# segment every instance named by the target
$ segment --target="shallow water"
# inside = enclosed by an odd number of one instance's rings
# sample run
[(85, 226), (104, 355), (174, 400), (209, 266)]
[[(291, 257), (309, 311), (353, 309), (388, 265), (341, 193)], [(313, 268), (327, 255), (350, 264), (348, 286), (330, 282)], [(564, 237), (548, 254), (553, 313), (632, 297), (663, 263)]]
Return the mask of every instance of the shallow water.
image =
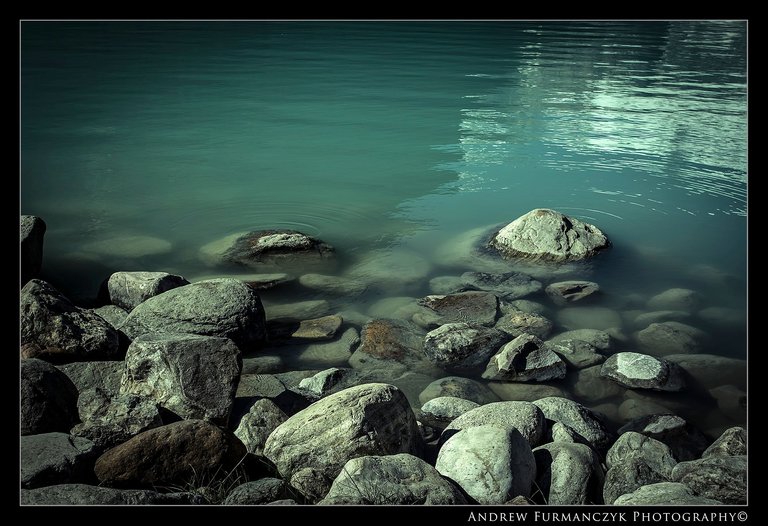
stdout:
[[(263, 228), (296, 228), (338, 247), (341, 274), (376, 250), (426, 266), (422, 277), (331, 302), (334, 309), (367, 313), (374, 303), (389, 296), (421, 297), (429, 292), (428, 278), (469, 270), (459, 248), (445, 249), (445, 244), (465, 231), (510, 221), (532, 208), (549, 207), (595, 224), (610, 236), (615, 247), (572, 275), (599, 281), (605, 293), (600, 305), (623, 311), (637, 309), (649, 297), (670, 287), (689, 287), (705, 295), (706, 305), (729, 308), (736, 321), (723, 328), (694, 317), (691, 323), (709, 331), (707, 352), (741, 358), (746, 357), (746, 23), (720, 22), (327, 23), (323, 22), (203, 23), (23, 23), (22, 28), (21, 212), (42, 216), (48, 224), (43, 277), (82, 303), (95, 296), (99, 283), (115, 270), (168, 270), (191, 278), (232, 271), (208, 266), (197, 255), (201, 246), (232, 233)], [(264, 294), (265, 301), (281, 302), (322, 297), (294, 287)], [(721, 427), (722, 415), (699, 417), (703, 430)]]

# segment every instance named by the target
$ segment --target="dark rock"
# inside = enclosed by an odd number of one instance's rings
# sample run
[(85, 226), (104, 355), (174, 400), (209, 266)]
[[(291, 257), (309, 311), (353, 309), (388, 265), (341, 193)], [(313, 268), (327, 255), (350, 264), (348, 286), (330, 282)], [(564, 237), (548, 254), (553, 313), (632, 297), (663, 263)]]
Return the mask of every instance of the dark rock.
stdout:
[(747, 504), (747, 458), (745, 454), (737, 456), (713, 456), (696, 460), (678, 463), (672, 473), (672, 481), (680, 482), (690, 487), (696, 495), (719, 501), (725, 504)]
[(75, 386), (67, 376), (52, 365), (37, 359), (20, 360), (20, 419), (21, 435), (30, 435), (57, 431), (68, 432), (79, 421), (77, 407), (78, 392)]
[(674, 467), (677, 463), (671, 451), (667, 445), (655, 439), (636, 432), (629, 431), (620, 435), (608, 451), (606, 455), (606, 465), (611, 468), (622, 464), (633, 458), (642, 459), (664, 477), (670, 477)]
[(585, 342), (596, 348), (597, 350), (604, 351), (610, 350), (612, 346), (611, 337), (608, 333), (602, 330), (592, 329), (578, 329), (560, 333), (550, 338), (547, 343), (559, 343), (570, 340), (575, 340)]
[[(89, 389), (80, 394), (78, 405), (83, 423), (76, 425), (71, 431), (72, 435), (86, 438), (94, 443), (97, 450), (103, 451), (126, 441), (144, 431), (163, 425), (162, 417), (156, 403), (152, 400), (134, 395), (119, 395), (112, 398), (103, 397), (104, 393), (97, 389)], [(94, 395), (98, 402), (88, 410), (84, 410), (85, 401), (90, 395)]]
[(361, 280), (344, 278), (336, 276), (309, 273), (302, 275), (299, 279), (299, 283), (304, 287), (324, 293), (338, 296), (351, 297), (356, 297), (361, 295), (367, 289), (367, 285)]
[(503, 401), (521, 401), (532, 402), (539, 399), (551, 396), (568, 397), (567, 393), (558, 387), (552, 385), (542, 384), (503, 382), (489, 382), (488, 386), (492, 392), (496, 395)]
[(170, 424), (141, 433), (124, 443), (109, 450), (99, 457), (95, 465), (96, 476), (103, 483), (116, 486), (135, 485), (167, 485), (184, 483), (195, 477), (201, 478), (210, 477), (215, 473), (227, 473), (240, 463), (246, 454), (245, 446), (234, 435), (206, 422), (198, 420), (187, 420)]
[(704, 387), (709, 389), (728, 384), (744, 389), (746, 385), (747, 372), (746, 367), (748, 363), (744, 360), (709, 354), (671, 354), (664, 357), (668, 361), (676, 363), (681, 367), (692, 377)]
[(696, 459), (700, 457), (710, 442), (702, 432), (679, 416), (668, 414), (658, 414), (645, 416), (631, 421), (619, 429), (618, 433), (622, 434), (630, 431), (634, 431), (658, 440), (667, 445), (678, 462)]
[(654, 296), (648, 300), (647, 305), (650, 309), (657, 310), (672, 310), (692, 312), (696, 310), (701, 306), (703, 299), (700, 293), (693, 290), (682, 288), (672, 288)]
[(309, 300), (299, 302), (284, 304), (270, 304), (266, 306), (266, 313), (267, 317), (270, 322), (277, 321), (285, 322), (289, 321), (298, 322), (311, 319), (319, 318), (327, 315), (330, 310), (330, 305), (328, 301), (324, 300)]
[(313, 319), (296, 322), (282, 321), (268, 322), (268, 329), (269, 338), (271, 341), (280, 340), (285, 340), (285, 343), (294, 344), (298, 344), (321, 340), (330, 340), (334, 338), (343, 323), (342, 317), (337, 315), (331, 315)]
[(89, 361), (87, 362), (75, 362), (57, 366), (58, 369), (68, 376), (80, 393), (88, 389), (98, 388), (103, 390), (113, 396), (118, 393), (121, 379), (123, 374), (124, 364), (122, 361)]
[(489, 425), (495, 426), (505, 430), (516, 429), (529, 443), (532, 448), (541, 443), (546, 427), (543, 413), (538, 407), (531, 403), (522, 401), (506, 401), (490, 403), (471, 410), (463, 414), (451, 422), (443, 432), (440, 442), (444, 442), (459, 431), (473, 427)]
[(606, 474), (603, 491), (603, 497), (605, 504), (612, 505), (618, 497), (634, 491), (643, 486), (657, 483), (670, 481), (667, 475), (656, 470), (654, 465), (650, 463), (643, 458), (635, 457), (631, 457), (621, 463), (617, 464), (610, 468)]
[(464, 429), (451, 436), (440, 448), (435, 466), (438, 472), (454, 481), (469, 495), (481, 504), (502, 504), (519, 495), (529, 497), (536, 474), (536, 465), (529, 442), (515, 429), (505, 429), (491, 425), (484, 425)]
[(124, 322), (128, 315), (128, 312), (122, 308), (115, 305), (105, 305), (100, 307), (89, 310), (99, 316), (110, 324), (114, 328), (121, 326)]
[(560, 305), (564, 305), (583, 300), (599, 292), (600, 288), (598, 284), (590, 281), (565, 281), (553, 283), (546, 287), (545, 291), (555, 304)]
[(545, 346), (555, 353), (572, 369), (582, 369), (603, 363), (606, 359), (604, 355), (598, 353), (595, 347), (589, 343), (579, 340), (572, 339), (568, 340), (561, 340), (557, 342), (548, 341), (544, 342)]
[(471, 291), (445, 295), (435, 295), (427, 296), (417, 302), (427, 309), (427, 315), (415, 314), (413, 318), (414, 322), (427, 329), (433, 329), (448, 323), (467, 323), (489, 327), (493, 326), (497, 318), (499, 301), (496, 295), (489, 292), (477, 291)]
[(508, 338), (506, 334), (498, 330), (464, 323), (448, 323), (428, 332), (424, 340), (424, 353), (431, 362), (440, 367), (461, 370), (470, 370), (484, 366), (490, 358)]
[(520, 310), (511, 309), (496, 321), (495, 328), (504, 332), (514, 339), (523, 334), (530, 334), (543, 339), (549, 335), (553, 327), (553, 323), (548, 319), (542, 315), (524, 312)]
[(466, 500), (459, 489), (447, 479), (443, 478), (437, 470), (423, 460), (412, 455), (403, 453), (387, 456), (364, 456), (349, 460), (334, 481), (327, 495), (319, 504), (398, 505), (438, 505), (467, 504)]
[(684, 380), (680, 369), (676, 364), (644, 354), (629, 352), (620, 352), (609, 357), (601, 367), (601, 375), (612, 380), (625, 387), (632, 388), (652, 389), (658, 391), (680, 391), (684, 386)]
[(29, 215), (20, 215), (20, 255), (21, 285), (26, 284), (30, 279), (38, 277), (40, 273), (42, 264), (44, 236), (46, 229), (46, 224), (41, 218)]
[(547, 397), (533, 402), (533, 404), (540, 408), (545, 418), (554, 422), (560, 422), (570, 427), (600, 452), (606, 450), (611, 442), (612, 434), (601, 420), (591, 410), (576, 402), (565, 398), (555, 397)]
[(349, 363), (352, 367), (362, 369), (390, 368), (403, 372), (408, 371), (431, 372), (435, 369), (425, 358), (423, 349), (424, 343), (424, 333), (414, 325), (405, 321), (390, 319), (375, 319), (365, 324), (362, 330), (360, 345), (350, 358)]
[(260, 299), (254, 290), (238, 280), (229, 278), (222, 278), (199, 282), (170, 290), (148, 299), (134, 309), (120, 328), (130, 337), (134, 339), (146, 333), (155, 334), (184, 333), (230, 338), (241, 348), (262, 345), (266, 334), (264, 309)]
[(341, 383), (345, 376), (349, 375), (351, 371), (349, 369), (333, 368), (329, 368), (318, 373), (308, 378), (303, 379), (299, 384), (299, 388), (310, 393), (315, 396), (320, 397), (325, 396), (330, 393), (333, 389)]
[(577, 443), (554, 442), (540, 446), (533, 450), (533, 454), (536, 461), (537, 487), (542, 493), (547, 505), (566, 505), (599, 504), (602, 499), (602, 490), (604, 477), (603, 470), (597, 455), (589, 446)]
[(256, 401), (251, 407), (248, 413), (242, 417), (238, 426), (234, 433), (244, 444), (249, 453), (259, 455), (263, 454), (264, 445), (268, 437), (277, 427), (289, 418), (275, 403), (270, 400), (265, 398)]
[(502, 346), (498, 352), (490, 360), (482, 377), (491, 380), (502, 380), (520, 382), (534, 381), (539, 382), (555, 379), (563, 379), (566, 374), (566, 367), (564, 362), (537, 337), (529, 334), (523, 334)]
[(739, 418), (746, 422), (747, 397), (746, 392), (732, 385), (723, 385), (709, 390), (710, 395), (716, 400), (718, 406), (722, 412), (733, 417)]
[(668, 482), (662, 482), (643, 486), (632, 492), (623, 495), (617, 498), (612, 504), (617, 505), (642, 506), (672, 505), (676, 506), (703, 505), (717, 505), (722, 503), (716, 500), (709, 499), (695, 495), (687, 485), (678, 483)]
[(55, 432), (24, 436), (20, 437), (20, 463), (21, 487), (26, 488), (33, 488), (55, 484), (81, 482), (87, 482), (92, 475), (94, 456), (94, 444), (87, 439), (71, 436), (67, 434)]
[(573, 394), (580, 399), (592, 403), (614, 398), (622, 395), (624, 388), (618, 384), (601, 376), (601, 366), (593, 366), (577, 371), (571, 375)]
[(258, 480), (247, 482), (236, 487), (231, 491), (223, 503), (225, 505), (254, 505), (265, 504), (285, 498), (289, 495), (289, 486), (285, 481), (275, 478), (264, 478)]
[(495, 274), (484, 272), (466, 272), (459, 276), (446, 276), (430, 279), (431, 290), (437, 294), (450, 294), (475, 290), (490, 292), (507, 301), (511, 301), (540, 291), (543, 287), (541, 283), (530, 276), (517, 272), (508, 272)]
[(429, 384), (419, 395), (419, 400), (423, 404), (434, 398), (441, 397), (455, 397), (472, 401), (481, 405), (493, 402), (499, 401), (499, 397), (490, 390), (487, 386), (476, 381), (467, 378), (455, 376), (451, 376), (436, 380)]
[(113, 273), (108, 279), (106, 284), (109, 300), (113, 304), (130, 311), (145, 300), (174, 288), (189, 284), (188, 280), (180, 276), (162, 272), (134, 271), (130, 272), (123, 271)]
[(203, 247), (200, 252), (204, 259), (211, 263), (226, 263), (252, 267), (264, 264), (272, 264), (279, 265), (296, 261), (309, 261), (330, 259), (334, 257), (334, 247), (320, 240), (297, 231), (281, 229), (283, 230), (262, 230), (229, 236), (221, 240), (215, 241)]
[(610, 241), (597, 227), (548, 209), (534, 209), (505, 226), (492, 237), (489, 246), (495, 249), (506, 259), (519, 258), (559, 262), (580, 260), (594, 256), (600, 251), (610, 246)]
[(738, 456), (747, 454), (746, 431), (743, 427), (733, 427), (728, 429), (703, 452), (702, 458), (718, 456)]
[(185, 419), (205, 419), (225, 425), (231, 411), (242, 365), (240, 351), (230, 339), (189, 334), (170, 334), (166, 335), (143, 335), (134, 340), (126, 353), (125, 368), (121, 383), (121, 393), (129, 393), (148, 397), (164, 408)]
[(294, 415), (272, 432), (267, 440), (263, 454), (274, 463), (282, 477), (301, 493), (314, 502), (324, 497), (348, 460), (359, 456), (410, 453), (418, 456), (421, 452), (422, 443), (415, 417), (405, 396), (397, 387), (385, 384), (364, 384), (338, 392), (322, 399)]
[(40, 280), (32, 279), (22, 288), (20, 298), (21, 352), (22, 358), (40, 358), (59, 363), (63, 362), (116, 357), (119, 352), (119, 337), (117, 331), (101, 317), (88, 310), (78, 308), (49, 284)]
[(160, 493), (149, 490), (134, 490), (118, 489), (82, 484), (61, 484), (29, 490), (21, 490), (20, 505), (74, 505), (78, 506), (87, 505), (179, 505), (202, 504), (200, 497), (192, 493)]

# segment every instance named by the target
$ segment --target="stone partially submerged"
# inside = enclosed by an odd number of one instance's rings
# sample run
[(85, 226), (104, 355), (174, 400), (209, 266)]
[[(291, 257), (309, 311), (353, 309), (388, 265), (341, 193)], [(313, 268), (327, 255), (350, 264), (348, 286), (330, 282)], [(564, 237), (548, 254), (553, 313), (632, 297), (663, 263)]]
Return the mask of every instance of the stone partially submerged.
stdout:
[(294, 230), (278, 229), (280, 230), (263, 230), (234, 234), (208, 244), (201, 248), (201, 258), (209, 264), (231, 264), (249, 267), (255, 267), (266, 264), (278, 264), (300, 260), (326, 260), (334, 257), (335, 251), (331, 245), (313, 237)]
[(564, 378), (566, 374), (566, 366), (564, 361), (538, 338), (529, 334), (523, 334), (502, 346), (500, 350), (490, 360), (482, 377), (489, 380), (501, 380), (521, 382), (538, 381), (544, 381)]
[(666, 360), (643, 354), (631, 352), (619, 352), (609, 357), (603, 364), (601, 370), (601, 375), (614, 381), (625, 387), (632, 388), (651, 389), (659, 391), (680, 391), (684, 385), (684, 380), (678, 365)]
[(557, 262), (563, 262), (581, 260), (594, 256), (601, 250), (610, 247), (610, 241), (598, 228), (550, 209), (534, 209), (510, 223), (494, 234), (489, 243), (489, 247), (495, 249), (504, 259), (514, 259), (518, 258)]

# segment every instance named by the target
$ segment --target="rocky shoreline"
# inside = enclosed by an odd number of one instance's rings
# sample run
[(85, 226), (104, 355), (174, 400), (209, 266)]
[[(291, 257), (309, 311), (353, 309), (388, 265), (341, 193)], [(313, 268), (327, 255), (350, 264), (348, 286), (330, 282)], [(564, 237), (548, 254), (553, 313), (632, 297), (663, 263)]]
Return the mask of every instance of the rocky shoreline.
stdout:
[[(603, 306), (604, 288), (583, 276), (560, 272), (564, 264), (597, 256), (612, 244), (599, 228), (547, 209), (534, 210), (503, 227), (480, 246), (467, 246), (459, 273), (428, 278), (414, 255), (367, 258), (338, 274), (334, 247), (300, 232), (271, 230), (237, 235), (202, 247), (207, 261), (240, 265), (255, 272), (241, 278), (216, 276), (196, 281), (162, 271), (117, 272), (105, 277), (96, 309), (77, 305), (40, 278), (45, 222), (34, 216), (21, 216), (20, 368), (21, 430), (21, 504), (403, 504), (602, 504), (613, 505), (746, 504), (746, 428), (726, 416), (746, 413), (746, 362), (714, 354), (707, 348), (709, 323), (729, 318), (727, 309), (683, 286), (628, 300), (622, 312)], [(364, 312), (334, 310), (325, 298), (282, 304), (262, 301), (263, 294), (290, 284), (330, 298), (357, 297), (374, 288), (390, 293)], [(713, 425), (702, 430), (684, 417), (692, 411), (709, 411)], [(428, 283), (431, 294), (419, 298), (403, 295), (414, 282)]]

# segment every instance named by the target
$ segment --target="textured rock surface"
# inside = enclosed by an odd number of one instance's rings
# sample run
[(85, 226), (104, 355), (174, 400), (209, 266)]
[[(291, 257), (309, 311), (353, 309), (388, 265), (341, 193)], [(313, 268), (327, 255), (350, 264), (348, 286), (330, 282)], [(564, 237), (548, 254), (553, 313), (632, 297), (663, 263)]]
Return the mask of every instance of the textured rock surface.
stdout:
[(427, 296), (418, 301), (418, 304), (426, 308), (427, 312), (423, 315), (415, 314), (413, 318), (414, 322), (427, 329), (433, 329), (445, 324), (462, 322), (489, 327), (494, 325), (498, 312), (499, 300), (495, 294), (482, 291), (469, 291), (446, 295), (433, 295)]
[(89, 361), (87, 362), (76, 362), (59, 365), (56, 367), (70, 378), (79, 393), (88, 389), (97, 388), (101, 389), (110, 394), (114, 395), (118, 393), (125, 363), (121, 361)]
[(30, 215), (20, 215), (20, 261), (21, 285), (38, 276), (42, 266), (44, 235), (46, 231), (46, 224), (41, 218)]
[(20, 437), (20, 469), (21, 487), (26, 488), (31, 488), (62, 483), (85, 482), (90, 476), (94, 458), (94, 444), (87, 439), (71, 436), (65, 433), (53, 432)]
[(610, 245), (608, 238), (596, 227), (549, 209), (534, 209), (504, 227), (492, 237), (489, 246), (496, 249), (504, 258), (521, 258), (559, 262), (579, 260), (593, 256)]
[(189, 284), (185, 278), (164, 272), (150, 272), (140, 271), (130, 272), (123, 271), (112, 273), (107, 282), (107, 288), (110, 302), (129, 311), (144, 301), (152, 297), (174, 288)]
[(553, 283), (546, 287), (545, 291), (555, 304), (562, 305), (579, 301), (594, 295), (600, 291), (599, 284), (589, 281), (583, 281), (573, 280)]
[(487, 404), (467, 412), (452, 421), (445, 429), (441, 438), (443, 442), (451, 437), (458, 431), (472, 427), (491, 425), (505, 430), (516, 429), (529, 443), (532, 448), (541, 443), (546, 427), (542, 411), (532, 403), (521, 401), (506, 401)]
[(421, 406), (421, 419), (436, 427), (444, 427), (463, 414), (481, 406), (472, 401), (454, 397), (439, 397), (430, 400)]
[[(280, 361), (295, 367), (311, 367), (326, 368), (332, 366), (346, 365), (361, 341), (357, 328), (349, 327), (333, 340), (329, 341), (311, 342), (291, 345), (287, 348), (273, 349), (279, 356)], [(250, 360), (253, 364), (255, 360), (264, 360), (263, 355), (248, 359), (244, 359), (244, 371), (248, 370), (246, 363)], [(262, 367), (262, 371), (248, 371), (251, 372), (269, 372)], [(275, 369), (285, 370), (285, 367), (276, 366)]]
[(120, 329), (133, 339), (146, 333), (154, 334), (187, 333), (230, 338), (241, 348), (260, 345), (265, 339), (265, 314), (260, 298), (254, 290), (237, 279), (227, 278), (219, 278), (200, 282), (172, 289), (143, 302), (132, 311)]
[(545, 418), (555, 422), (560, 422), (570, 427), (599, 451), (605, 450), (609, 446), (612, 437), (610, 432), (599, 418), (590, 410), (578, 403), (565, 398), (553, 397), (547, 397), (533, 402), (533, 404), (540, 408)]
[(536, 464), (528, 441), (515, 429), (504, 429), (490, 425), (466, 428), (452, 436), (440, 449), (435, 466), (438, 472), (459, 484), (466, 493), (482, 504), (502, 504), (519, 495), (526, 497), (530, 495), (532, 485), (536, 475)]
[(29, 359), (20, 361), (20, 419), (21, 435), (29, 435), (59, 431), (68, 432), (79, 420), (77, 406), (78, 391), (70, 379), (53, 365), (38, 359)]
[(21, 358), (42, 358), (50, 361), (61, 362), (110, 358), (116, 357), (119, 352), (119, 337), (117, 331), (101, 317), (86, 309), (78, 308), (48, 283), (33, 278), (22, 289), (20, 295)]
[(747, 455), (738, 456), (716, 456), (678, 463), (672, 473), (672, 481), (685, 484), (691, 488), (695, 494), (707, 498), (717, 500), (725, 504), (747, 504)]
[(619, 352), (609, 357), (603, 364), (601, 368), (601, 375), (612, 380), (625, 387), (632, 388), (652, 389), (659, 391), (681, 391), (684, 386), (684, 380), (679, 367), (674, 363), (648, 355), (631, 352)]
[(569, 340), (575, 340), (585, 342), (593, 346), (599, 351), (605, 351), (610, 350), (612, 346), (611, 337), (608, 333), (602, 330), (594, 329), (577, 329), (560, 333), (550, 338), (547, 343), (560, 343)]
[(302, 275), (299, 279), (299, 283), (304, 287), (324, 293), (338, 296), (351, 297), (356, 297), (363, 293), (367, 289), (367, 285), (361, 280), (355, 279), (347, 279), (336, 276), (310, 273)]
[(424, 340), (424, 352), (431, 362), (440, 367), (445, 368), (463, 370), (469, 370), (485, 366), (488, 360), (508, 338), (506, 334), (495, 329), (463, 323), (450, 323), (428, 332)]
[(327, 395), (336, 387), (342, 384), (343, 380), (353, 372), (349, 369), (334, 368), (330, 368), (319, 372), (312, 376), (301, 380), (299, 384), (299, 389), (308, 392), (314, 396), (321, 397)]
[(608, 468), (618, 466), (633, 458), (641, 458), (653, 466), (656, 471), (667, 477), (671, 476), (672, 470), (677, 463), (671, 451), (667, 445), (659, 441), (636, 432), (629, 431), (620, 435), (608, 451), (606, 455), (606, 464)]
[(606, 359), (604, 355), (598, 353), (595, 347), (589, 343), (579, 340), (571, 339), (569, 340), (560, 340), (556, 342), (549, 341), (544, 344), (555, 353), (572, 369), (582, 369), (603, 363)]
[(533, 450), (537, 468), (537, 485), (544, 495), (546, 503), (550, 505), (566, 505), (599, 504), (602, 500), (602, 489), (604, 476), (600, 461), (596, 453), (587, 445), (576, 443), (553, 442), (541, 446)]
[(205, 419), (222, 424), (226, 423), (230, 414), (242, 366), (240, 351), (229, 339), (189, 334), (172, 334), (168, 335), (145, 335), (134, 340), (126, 355), (124, 372), (121, 383), (121, 393), (145, 396), (154, 400), (162, 407), (185, 419)]
[(106, 305), (89, 310), (102, 318), (109, 323), (112, 327), (117, 328), (123, 324), (128, 315), (128, 311), (115, 305)]
[(709, 389), (728, 384), (744, 389), (746, 388), (747, 366), (746, 360), (744, 360), (709, 354), (674, 354), (663, 357), (668, 361), (676, 363), (704, 387)]
[(455, 397), (472, 401), (481, 405), (493, 402), (499, 401), (499, 397), (495, 394), (485, 385), (472, 379), (455, 376), (449, 376), (434, 381), (427, 385), (419, 395), (419, 400), (423, 404), (434, 398), (446, 396)]
[(264, 478), (258, 480), (247, 482), (236, 487), (229, 493), (223, 504), (226, 505), (254, 505), (265, 504), (286, 498), (289, 493), (289, 486), (285, 481), (275, 478)]
[(310, 300), (292, 303), (270, 304), (265, 307), (268, 320), (273, 321), (277, 320), (282, 321), (299, 321), (323, 317), (330, 312), (330, 305), (328, 301), (323, 299), (319, 300)]
[(84, 484), (61, 484), (29, 490), (22, 490), (20, 496), (20, 505), (175, 505), (198, 504), (202, 503), (200, 497), (191, 493), (160, 493), (149, 490), (133, 490), (109, 488)]
[(334, 257), (334, 249), (331, 245), (315, 238), (294, 230), (280, 229), (276, 230), (262, 230), (236, 234), (212, 242), (201, 248), (201, 258), (209, 264), (232, 264), (253, 267), (258, 267), (265, 264), (281, 265), (299, 260), (319, 260), (330, 259)]
[(318, 318), (292, 322), (284, 321), (268, 322), (268, 334), (269, 340), (273, 342), (278, 341), (284, 344), (300, 344), (315, 341), (329, 340), (333, 339), (343, 323), (343, 318), (338, 315), (331, 315)]
[(385, 456), (365, 456), (349, 460), (334, 481), (327, 495), (319, 504), (324, 504), (397, 505), (435, 505), (466, 504), (466, 500), (457, 487), (441, 476), (437, 470), (422, 460), (409, 454), (398, 454)]
[(706, 458), (716, 456), (735, 456), (747, 454), (747, 443), (746, 430), (742, 427), (732, 427), (723, 432), (721, 436), (712, 443), (702, 454), (702, 458)]
[(671, 414), (655, 414), (638, 418), (626, 424), (618, 430), (619, 434), (634, 431), (658, 440), (669, 446), (675, 459), (679, 461), (685, 461), (699, 458), (710, 442), (702, 432), (679, 416)]
[(540, 339), (532, 335), (524, 334), (501, 346), (500, 350), (489, 361), (482, 377), (489, 380), (502, 380), (524, 382), (534, 381), (539, 382), (564, 378), (566, 374), (566, 366), (564, 361), (544, 344)]
[(716, 505), (723, 504), (719, 501), (695, 495), (687, 485), (678, 483), (668, 482), (662, 482), (653, 484), (645, 485), (630, 493), (625, 494), (619, 497), (614, 501), (614, 505), (642, 506), (659, 505), (672, 505), (676, 506), (691, 505)]
[(672, 310), (692, 312), (696, 310), (701, 306), (703, 299), (700, 293), (690, 289), (680, 288), (671, 288), (650, 298), (647, 303), (648, 308), (656, 310)]
[(524, 312), (524, 311), (512, 308), (507, 310), (504, 315), (499, 318), (495, 324), (495, 328), (504, 332), (513, 338), (517, 337), (523, 334), (529, 334), (534, 335), (540, 338), (546, 338), (551, 332), (553, 327), (553, 323), (545, 317), (539, 314)]
[(686, 324), (672, 321), (668, 322), (653, 323), (644, 329), (636, 333), (635, 337), (640, 350), (654, 356), (662, 357), (673, 354), (692, 354), (700, 352), (703, 342), (706, 338), (706, 334), (701, 330)]
[(309, 499), (316, 501), (324, 497), (348, 460), (360, 456), (405, 453), (420, 455), (422, 443), (415, 417), (404, 394), (395, 386), (384, 384), (365, 384), (341, 391), (322, 399), (294, 415), (272, 432), (266, 442), (264, 455), (274, 463), (282, 477)]
[(234, 434), (242, 441), (249, 453), (259, 455), (263, 454), (264, 445), (268, 437), (277, 427), (289, 418), (275, 403), (268, 399), (260, 399), (255, 402), (247, 414), (243, 416)]
[(631, 457), (625, 461), (610, 468), (606, 474), (603, 491), (603, 499), (605, 504), (612, 505), (618, 497), (625, 494), (630, 493), (643, 486), (660, 482), (665, 482), (669, 481), (668, 476), (657, 471), (651, 463), (647, 462), (644, 458), (636, 457)]
[[(98, 450), (102, 451), (124, 442), (142, 432), (163, 425), (162, 418), (157, 405), (153, 400), (131, 394), (108, 397), (98, 387), (81, 392), (78, 401), (78, 405), (83, 423), (74, 426), (71, 431), (72, 435), (82, 437), (92, 441)], [(96, 404), (87, 404), (89, 398)], [(87, 409), (83, 406), (92, 405)]]
[(407, 370), (418, 371), (432, 368), (425, 358), (423, 350), (424, 333), (411, 323), (399, 320), (389, 319), (376, 319), (367, 323), (362, 329), (360, 345), (350, 359), (349, 363), (352, 367), (361, 368), (394, 367), (403, 371)]
[(101, 482), (112, 486), (133, 485), (158, 485), (183, 484), (195, 477), (202, 478), (211, 476), (217, 471), (225, 473), (234, 468), (246, 455), (246, 450), (243, 444), (232, 434), (204, 421), (196, 420), (187, 420), (174, 423), (144, 432), (102, 454), (96, 462), (94, 470), (96, 475)]

